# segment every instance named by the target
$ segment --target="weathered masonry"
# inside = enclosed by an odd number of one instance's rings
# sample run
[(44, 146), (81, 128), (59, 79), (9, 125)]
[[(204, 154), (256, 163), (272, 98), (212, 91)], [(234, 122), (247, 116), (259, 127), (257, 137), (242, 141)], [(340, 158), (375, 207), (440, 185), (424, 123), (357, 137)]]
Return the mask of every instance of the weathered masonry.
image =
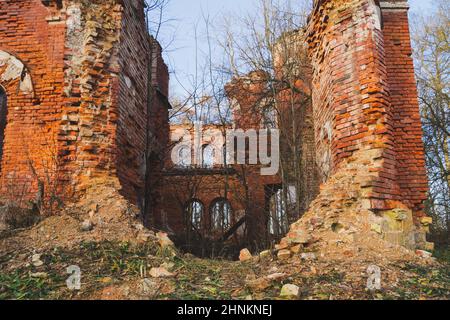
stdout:
[[(317, 1), (309, 27), (308, 39), (314, 70), (314, 107), (318, 150), (320, 158), (329, 159), (332, 170), (336, 170), (342, 160), (361, 150), (380, 150), (381, 154), (377, 160), (379, 167), (370, 169), (377, 172), (377, 178), (372, 182), (373, 191), (370, 198), (374, 209), (392, 209), (391, 201), (402, 201), (420, 216), (423, 209), (423, 202), (426, 198), (427, 182), (425, 170), (421, 127), (410, 42), (407, 11), (408, 7), (407, 1), (367, 1)], [(330, 128), (331, 137), (327, 140), (322, 138), (323, 128)]]
[[(371, 230), (381, 235), (385, 240), (411, 247), (429, 247), (424, 235), (431, 220), (424, 215), (424, 202), (428, 188), (425, 166), (421, 124), (414, 73), (408, 18), (408, 4), (406, 0), (386, 1), (364, 0), (317, 0), (310, 18), (306, 35), (313, 72), (312, 78), (313, 114), (318, 168), (324, 178), (321, 193), (312, 205), (309, 215), (313, 215), (313, 210), (328, 200), (337, 205), (336, 211), (345, 216), (345, 205), (336, 203), (338, 196), (344, 202), (356, 196), (359, 209), (373, 212), (367, 218)], [(342, 226), (338, 218), (332, 218), (332, 224)], [(356, 191), (343, 194), (339, 187)], [(344, 179), (350, 185), (345, 187)], [(304, 220), (303, 227), (308, 223)]]
[[(39, 184), (44, 184), (47, 195), (69, 196), (82, 194), (95, 184), (111, 183), (131, 202), (140, 206), (151, 221), (163, 226), (187, 217), (172, 217), (163, 199), (165, 191), (157, 188), (165, 158), (162, 154), (168, 145), (168, 70), (161, 56), (161, 46), (147, 33), (143, 0), (2, 0), (0, 4), (0, 118), (1, 194), (10, 200), (34, 197)], [(300, 221), (294, 224), (284, 241), (293, 242), (308, 238), (303, 233), (318, 233), (329, 230), (351, 238), (356, 229), (363, 234), (377, 234), (387, 241), (410, 247), (430, 247), (425, 238), (430, 219), (425, 217), (424, 206), (428, 186), (426, 177), (421, 125), (411, 50), (406, 0), (315, 0), (306, 32), (306, 45), (311, 65), (312, 104), (305, 111), (303, 144), (308, 151), (305, 155), (305, 188), (309, 192), (303, 196), (306, 213)], [(251, 187), (262, 207), (267, 194), (259, 177), (252, 175)], [(242, 107), (252, 102), (252, 91), (242, 86), (244, 92), (235, 92), (234, 97)], [(237, 120), (253, 128), (251, 115), (246, 115)], [(165, 176), (164, 184), (177, 183), (176, 178)], [(217, 194), (220, 211), (229, 210)], [(215, 208), (214, 199), (208, 199), (211, 208)], [(207, 190), (207, 195), (215, 195), (215, 191)]]
[(96, 181), (112, 183), (119, 180), (121, 193), (135, 204), (146, 205), (145, 182), (150, 170), (149, 155), (157, 150), (154, 143), (155, 119), (162, 123), (167, 123), (168, 70), (161, 56), (161, 47), (148, 33), (145, 20), (143, 0), (95, 0), (91, 1), (63, 0), (5, 0), (0, 2), (0, 94), (1, 180), (3, 193), (16, 199), (23, 194), (27, 198), (35, 196), (38, 178), (46, 184), (46, 191), (63, 196), (79, 194)]

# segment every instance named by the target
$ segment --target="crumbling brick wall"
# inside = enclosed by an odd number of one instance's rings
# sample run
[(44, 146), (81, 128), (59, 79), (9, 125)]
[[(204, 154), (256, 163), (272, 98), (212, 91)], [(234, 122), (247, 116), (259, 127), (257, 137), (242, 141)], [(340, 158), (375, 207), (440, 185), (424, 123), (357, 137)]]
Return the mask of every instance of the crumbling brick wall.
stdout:
[(123, 26), (120, 38), (119, 58), (120, 70), (120, 86), (117, 137), (118, 151), (117, 160), (117, 172), (123, 188), (127, 193), (127, 198), (138, 200), (142, 204), (145, 196), (144, 192), (147, 167), (148, 167), (146, 151), (148, 147), (149, 126), (151, 122), (151, 95), (155, 94), (151, 90), (154, 73), (150, 64), (158, 64), (162, 62), (157, 60), (159, 52), (154, 52), (153, 39), (149, 37), (148, 30), (142, 25), (145, 20), (143, 2), (134, 2), (124, 8), (122, 22)]
[[(57, 172), (55, 179), (59, 182), (61, 195), (79, 194), (96, 183), (109, 183), (116, 184), (124, 196), (132, 202), (141, 204), (145, 202), (145, 181), (149, 169), (148, 152), (150, 132), (156, 132), (150, 119), (150, 109), (155, 108), (166, 108), (158, 112), (164, 115), (167, 110), (167, 104), (152, 105), (153, 101), (167, 100), (168, 71), (161, 57), (161, 49), (148, 34), (144, 13), (144, 1), (126, 1), (106, 0), (78, 1), (74, 0), (60, 1), (12, 1), (0, 3), (0, 46), (0, 71), (3, 75), (1, 83), (8, 95), (8, 115), (2, 164), (2, 179), (4, 183), (14, 173), (14, 184), (19, 185), (22, 180), (34, 181), (37, 177), (31, 173), (28, 158), (33, 158), (38, 178), (45, 174), (43, 163), (51, 162)], [(18, 65), (21, 69), (12, 77), (4, 78), (10, 64)], [(51, 147), (50, 160), (45, 161), (43, 150)], [(160, 86), (162, 90), (158, 98), (151, 99), (156, 93), (155, 86)], [(31, 188), (27, 193), (30, 198), (36, 188)]]
[(153, 52), (151, 79), (152, 83), (150, 96), (148, 124), (150, 130), (147, 141), (148, 146), (147, 149), (147, 172), (145, 192), (145, 200), (146, 224), (156, 226), (156, 219), (158, 216), (158, 212), (163, 196), (161, 192), (164, 180), (162, 171), (166, 162), (170, 145), (169, 140), (170, 133), (169, 115), (168, 110), (172, 108), (168, 100), (169, 88), (169, 75), (167, 66), (164, 62), (161, 54), (162, 50), (160, 45), (157, 41), (153, 41)]
[[(423, 203), (426, 198), (427, 185), (421, 127), (411, 54), (407, 15), (407, 1), (342, 0), (330, 1), (315, 1), (315, 8), (310, 18), (307, 35), (313, 67), (313, 104), (318, 158), (330, 163), (328, 172), (322, 172), (328, 185), (328, 177), (344, 171), (351, 161), (362, 161), (367, 173), (362, 189), (364, 199), (360, 199), (363, 206), (380, 215), (380, 227), (373, 226), (386, 240), (411, 246), (414, 240), (419, 247), (426, 243), (421, 223), (428, 224), (428, 219), (423, 219)], [(412, 223), (413, 219), (418, 232), (414, 234)], [(328, 167), (318, 166), (322, 171)], [(403, 221), (403, 227), (399, 225), (398, 221)]]
[(56, 175), (55, 160), (57, 153), (59, 125), (61, 120), (61, 110), (64, 104), (64, 99), (61, 93), (65, 84), (63, 68), (64, 62), (65, 22), (51, 14), (51, 10), (38, 1), (5, 0), (0, 2), (0, 84), (5, 90), (7, 97), (7, 122), (4, 133), (3, 150), (1, 169), (2, 194), (6, 195), (6, 200), (19, 201), (34, 195), (31, 191), (37, 189), (37, 182), (30, 169), (30, 165), (38, 168), (41, 176), (45, 175), (44, 171), (48, 169), (50, 175)]
[(87, 2), (69, 1), (65, 3), (65, 14), (63, 18), (67, 20), (65, 63), (64, 73), (66, 85), (63, 92), (66, 102), (62, 111), (62, 121), (61, 134), (63, 158), (67, 173), (67, 179), (79, 192), (90, 186), (92, 179), (100, 178), (116, 169), (116, 153), (117, 123), (120, 116), (120, 108), (119, 104), (120, 90), (119, 82), (120, 68), (118, 50), (122, 24), (121, 6), (114, 1), (93, 1)]
[[(168, 70), (161, 56), (161, 48), (146, 32), (143, 0), (5, 0), (0, 2), (0, 84), (6, 93), (7, 115), (1, 163), (2, 193), (17, 199), (19, 192), (31, 199), (37, 188), (37, 180), (45, 181), (56, 192), (69, 196), (74, 191), (78, 194), (98, 183), (112, 183), (132, 202), (148, 208), (152, 181), (158, 177), (164, 160), (154, 160), (168, 144)], [(357, 207), (377, 213), (377, 224), (372, 227), (386, 239), (401, 243), (425, 243), (423, 232), (431, 221), (423, 216), (423, 202), (426, 198), (427, 185), (418, 105), (412, 65), (406, 1), (344, 0), (316, 0), (306, 33), (312, 67), (312, 121), (306, 115), (307, 127), (315, 126), (305, 137), (306, 142), (314, 134), (316, 161), (323, 187), (315, 206), (322, 209), (323, 190), (334, 191), (332, 184), (340, 177), (357, 180)], [(244, 78), (226, 87), (231, 99), (237, 107), (236, 124), (242, 128), (259, 128), (262, 119), (254, 111), (261, 87)], [(265, 185), (280, 183), (278, 177), (262, 178), (256, 166), (255, 173), (249, 174), (247, 191), (257, 203), (266, 197)], [(416, 229), (415, 239), (409, 238)], [(265, 77), (257, 72), (252, 76)], [(333, 199), (339, 207), (338, 199)]]
[(416, 218), (420, 218), (424, 208), (423, 205), (428, 189), (423, 146), (421, 121), (417, 96), (418, 96), (413, 64), (411, 43), (407, 10), (409, 5), (404, 1), (381, 1), (383, 32), (386, 56), (387, 72), (393, 123), (394, 147), (396, 167), (395, 179), (400, 188), (400, 200), (404, 201), (417, 213)]

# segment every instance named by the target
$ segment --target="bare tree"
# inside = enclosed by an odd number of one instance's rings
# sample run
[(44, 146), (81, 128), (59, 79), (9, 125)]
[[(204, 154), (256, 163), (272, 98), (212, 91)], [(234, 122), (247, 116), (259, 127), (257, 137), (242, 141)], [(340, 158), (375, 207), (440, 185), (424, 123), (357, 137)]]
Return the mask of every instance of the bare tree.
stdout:
[[(288, 1), (259, 0), (259, 9), (249, 15), (222, 15), (230, 18), (213, 18), (204, 14), (202, 24), (195, 25), (196, 57), (196, 73), (188, 77), (189, 83), (179, 83), (185, 92), (185, 98), (178, 98), (173, 104), (177, 106), (171, 115), (179, 123), (190, 123), (197, 121), (214, 124), (223, 129), (224, 137), (227, 127), (236, 122), (234, 118), (239, 112), (231, 99), (234, 93), (227, 89), (227, 84), (240, 79), (251, 79), (260, 90), (252, 93), (252, 110), (245, 111), (262, 120), (256, 125), (262, 128), (280, 128), (283, 147), (281, 151), (281, 174), (284, 187), (281, 191), (282, 199), (277, 195), (284, 208), (279, 208), (284, 215), (281, 220), (274, 216), (273, 223), (280, 232), (277, 237), (283, 236), (291, 222), (295, 221), (305, 211), (316, 192), (316, 186), (311, 183), (316, 174), (315, 170), (305, 170), (306, 166), (315, 168), (314, 159), (304, 156), (314, 154), (313, 150), (305, 148), (305, 133), (315, 135), (312, 123), (311, 90), (309, 86), (311, 69), (307, 58), (303, 32), (309, 7), (306, 3), (294, 6)], [(222, 240), (226, 241), (241, 227), (245, 226), (246, 237), (251, 243), (263, 243), (274, 234), (264, 234), (261, 229), (266, 230), (271, 218), (269, 206), (255, 207), (248, 181), (248, 177), (257, 169), (249, 165), (233, 165), (233, 177), (226, 169), (222, 177), (224, 198), (232, 196), (245, 208), (246, 215), (234, 224), (223, 236)], [(202, 57), (198, 50), (200, 40), (204, 45), (205, 49)], [(233, 184), (234, 179), (240, 180), (240, 188)], [(204, 38), (200, 39), (199, 30), (202, 26)], [(248, 76), (253, 73), (261, 75), (257, 77)], [(265, 212), (267, 219), (261, 219)]]
[(430, 191), (427, 206), (430, 215), (434, 218), (435, 222), (433, 227), (435, 234), (441, 234), (441, 241), (449, 241), (450, 219), (450, 109), (449, 105), (450, 99), (450, 45), (449, 41), (450, 27), (450, 3), (440, 0), (435, 2), (435, 12), (430, 16), (415, 17), (413, 25), (413, 35), (414, 53), (416, 64), (416, 75), (418, 83), (419, 96), (423, 125), (427, 167), (430, 184)]
[(237, 78), (250, 71), (260, 71), (266, 76), (259, 79), (264, 83), (265, 89), (261, 91), (254, 112), (258, 112), (262, 115), (265, 126), (279, 128), (281, 132), (281, 172), (283, 183), (283, 203), (288, 214), (287, 224), (298, 219), (301, 214), (306, 211), (310, 201), (314, 198), (316, 191), (316, 186), (306, 183), (315, 179), (306, 175), (315, 176), (315, 170), (306, 171), (305, 166), (315, 166), (304, 161), (314, 162), (314, 158), (307, 160), (306, 153), (312, 154), (310, 150), (306, 150), (306, 134), (313, 134), (312, 115), (311, 101), (310, 93), (311, 69), (307, 55), (303, 32), (310, 7), (307, 2), (299, 3), (294, 7), (289, 1), (260, 0), (257, 12), (244, 17), (233, 17), (225, 19), (225, 35), (221, 43), (228, 59), (227, 64), (223, 66), (223, 70)]

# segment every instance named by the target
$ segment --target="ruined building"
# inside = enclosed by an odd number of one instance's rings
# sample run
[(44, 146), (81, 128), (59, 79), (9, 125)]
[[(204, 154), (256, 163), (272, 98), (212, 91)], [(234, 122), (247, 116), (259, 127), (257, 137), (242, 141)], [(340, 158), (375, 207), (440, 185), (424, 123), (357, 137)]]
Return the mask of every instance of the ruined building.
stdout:
[[(249, 163), (249, 150), (258, 152), (258, 141), (259, 129), (264, 128), (262, 115), (258, 111), (262, 82), (256, 81), (259, 73), (251, 73), (248, 77), (237, 79), (227, 85), (226, 89), (229, 100), (233, 102), (231, 106), (233, 115), (231, 123), (223, 124), (209, 124), (199, 127), (193, 124), (180, 124), (171, 126), (171, 144), (162, 177), (162, 182), (158, 187), (161, 191), (160, 205), (154, 208), (155, 224), (175, 236), (179, 246), (203, 255), (215, 250), (222, 250), (223, 243), (227, 242), (233, 249), (256, 240), (263, 247), (267, 245), (267, 240), (279, 238), (287, 232), (289, 224), (282, 210), (271, 210), (270, 206), (277, 206), (276, 200), (280, 201), (279, 192), (282, 188), (281, 180), (277, 170), (274, 174), (262, 175), (261, 169), (268, 166), (258, 163)], [(227, 139), (234, 139), (234, 150), (227, 150)], [(201, 146), (196, 147), (194, 141), (198, 135), (202, 136)], [(231, 135), (236, 133), (233, 129), (242, 130), (243, 139)], [(236, 164), (239, 155), (246, 159), (245, 164)], [(245, 147), (238, 150), (239, 141), (246, 143), (246, 152)], [(195, 148), (200, 149), (197, 156)], [(269, 133), (267, 141), (271, 142)], [(249, 130), (254, 130), (253, 136)], [(193, 161), (198, 157), (199, 161)]]
[[(141, 208), (151, 224), (179, 233), (186, 232), (186, 208), (196, 213), (191, 222), (221, 228), (221, 235), (228, 235), (227, 229), (240, 221), (243, 216), (252, 216), (268, 230), (267, 220), (237, 199), (251, 191), (252, 204), (259, 208), (270, 206), (270, 194), (280, 182), (277, 176), (266, 178), (250, 173), (246, 186), (235, 168), (196, 168), (207, 188), (196, 194), (191, 194), (187, 186), (181, 199), (166, 186), (181, 188), (191, 179), (183, 168), (161, 169), (165, 163), (160, 154), (169, 146), (168, 102), (168, 71), (161, 57), (161, 48), (146, 31), (143, 1), (8, 0), (0, 2), (0, 138), (2, 194), (8, 195), (17, 191), (33, 198), (41, 180), (49, 190), (66, 195), (83, 193), (93, 183), (117, 181), (117, 188), (127, 199)], [(411, 50), (407, 0), (315, 0), (305, 35), (311, 70), (310, 84), (313, 104), (305, 111), (304, 160), (304, 217), (292, 226), (282, 244), (307, 244), (325, 233), (336, 234), (341, 242), (356, 238), (355, 234), (370, 235), (411, 248), (431, 248), (425, 237), (430, 220), (424, 212), (427, 187), (421, 125)], [(260, 121), (245, 111), (247, 106), (253, 106), (252, 87), (236, 78), (227, 88), (230, 100), (243, 110), (235, 121), (244, 128), (259, 127)], [(217, 212), (234, 213), (217, 224), (213, 217)], [(235, 191), (215, 188), (228, 178)]]
[(142, 207), (148, 206), (150, 194), (145, 191), (151, 167), (149, 163), (152, 153), (159, 152), (156, 140), (164, 145), (164, 137), (159, 137), (161, 130), (167, 123), (168, 70), (161, 56), (161, 46), (148, 34), (144, 11), (144, 1), (127, 0), (123, 1), (70, 1), (6, 0), (0, 2), (0, 42), (1, 146), (1, 177), (2, 193), (14, 200), (24, 197), (33, 198), (37, 190), (38, 180), (45, 184), (46, 195), (67, 198), (81, 194), (88, 187), (98, 181), (117, 182), (121, 193), (132, 202)]

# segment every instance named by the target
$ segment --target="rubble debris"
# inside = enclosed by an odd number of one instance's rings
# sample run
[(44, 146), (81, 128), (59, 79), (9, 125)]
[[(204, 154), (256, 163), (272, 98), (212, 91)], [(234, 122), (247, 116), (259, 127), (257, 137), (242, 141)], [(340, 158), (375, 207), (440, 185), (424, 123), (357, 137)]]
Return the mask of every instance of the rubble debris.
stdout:
[(289, 299), (295, 299), (299, 298), (300, 290), (301, 289), (297, 286), (292, 284), (285, 284), (282, 288), (280, 294), (280, 298)]
[(248, 261), (252, 259), (253, 258), (252, 255), (248, 249), (243, 249), (240, 251), (239, 260), (242, 262)]

